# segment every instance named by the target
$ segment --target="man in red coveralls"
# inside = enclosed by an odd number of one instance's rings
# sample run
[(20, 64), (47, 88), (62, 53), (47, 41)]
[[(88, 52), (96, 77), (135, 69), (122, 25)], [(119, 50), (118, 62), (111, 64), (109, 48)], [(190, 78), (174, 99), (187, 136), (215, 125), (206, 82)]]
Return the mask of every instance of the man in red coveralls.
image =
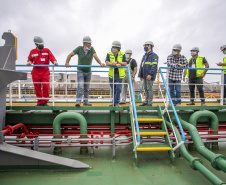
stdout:
[[(32, 72), (31, 72), (34, 85), (37, 98), (41, 98), (43, 99), (38, 99), (36, 107), (37, 106), (48, 106), (47, 102), (49, 101), (49, 94), (50, 84), (49, 86), (50, 78), (50, 74), (49, 67), (33, 67), (33, 68)], [(36, 46), (36, 48), (31, 50), (29, 55), (27, 65), (32, 65), (30, 64), (37, 65), (49, 65), (50, 61), (55, 65), (59, 65), (58, 64), (54, 56), (50, 50), (46, 48), (44, 48), (44, 42), (42, 38), (37, 36), (34, 37), (34, 42)]]

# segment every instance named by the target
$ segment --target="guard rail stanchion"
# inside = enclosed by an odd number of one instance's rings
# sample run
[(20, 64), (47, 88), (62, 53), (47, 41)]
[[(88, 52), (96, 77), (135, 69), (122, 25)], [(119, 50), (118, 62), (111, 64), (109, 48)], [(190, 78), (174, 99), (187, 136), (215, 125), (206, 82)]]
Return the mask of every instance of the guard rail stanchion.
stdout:
[(12, 106), (12, 86), (10, 82), (9, 87), (9, 94), (10, 102), (10, 106)]
[(52, 68), (52, 100), (53, 98), (52, 102), (52, 106), (55, 106), (54, 95), (54, 65)]
[(223, 106), (224, 98), (224, 72), (222, 69), (221, 74), (221, 94), (220, 105)]

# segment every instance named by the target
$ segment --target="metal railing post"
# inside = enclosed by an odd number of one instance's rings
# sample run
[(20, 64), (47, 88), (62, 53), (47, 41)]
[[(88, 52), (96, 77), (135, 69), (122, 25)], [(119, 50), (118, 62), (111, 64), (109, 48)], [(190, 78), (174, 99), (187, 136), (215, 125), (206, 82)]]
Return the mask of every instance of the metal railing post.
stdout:
[(19, 102), (21, 99), (21, 91), (20, 80), (18, 80), (18, 94)]
[[(167, 68), (166, 77), (166, 87), (169, 91), (169, 77), (168, 79), (169, 74), (169, 70)], [(169, 99), (166, 93), (166, 107), (168, 107), (169, 103)]]
[(10, 102), (10, 106), (12, 106), (12, 84), (10, 82), (9, 87), (9, 94)]
[(115, 97), (114, 88), (114, 67), (113, 69), (113, 86), (112, 90), (113, 88), (112, 92), (113, 100), (112, 106), (114, 107), (115, 106), (114, 103), (114, 95)]
[(197, 87), (195, 83), (195, 88), (194, 92), (195, 90), (194, 99), (194, 103), (196, 100), (196, 93)]
[(224, 89), (224, 70), (222, 70), (221, 73), (221, 83), (220, 81), (221, 88), (221, 92), (220, 105), (223, 106), (224, 98), (224, 92), (225, 94)]
[(55, 104), (54, 97), (54, 65), (52, 68), (52, 106), (56, 105)]
[(68, 83), (67, 76), (68, 76), (67, 72), (65, 73), (66, 77), (65, 80), (66, 78), (66, 83), (65, 92), (66, 98), (68, 98), (67, 95), (67, 87)]

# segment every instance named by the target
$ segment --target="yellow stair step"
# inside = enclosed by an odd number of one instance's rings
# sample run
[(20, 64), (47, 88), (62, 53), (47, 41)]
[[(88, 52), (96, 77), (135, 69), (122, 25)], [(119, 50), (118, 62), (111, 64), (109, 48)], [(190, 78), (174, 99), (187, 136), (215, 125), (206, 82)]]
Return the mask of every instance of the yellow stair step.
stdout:
[(151, 147), (147, 148), (137, 148), (137, 151), (169, 151), (172, 149), (169, 147)]
[(171, 146), (170, 148), (167, 144), (140, 144), (138, 148), (137, 147), (137, 151), (169, 151), (171, 150)]
[[(160, 118), (138, 118), (138, 120), (137, 118), (138, 122), (161, 122), (164, 120)], [(135, 122), (135, 119), (134, 120)]]
[[(140, 132), (140, 135), (167, 135), (167, 133), (165, 132)], [(137, 131), (136, 134), (137, 136)]]

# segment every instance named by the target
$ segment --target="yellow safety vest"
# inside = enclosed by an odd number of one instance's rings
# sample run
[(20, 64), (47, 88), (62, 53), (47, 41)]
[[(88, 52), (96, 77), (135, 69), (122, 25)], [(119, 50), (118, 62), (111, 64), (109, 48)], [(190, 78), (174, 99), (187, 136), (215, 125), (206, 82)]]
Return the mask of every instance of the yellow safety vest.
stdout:
[[(125, 72), (123, 68), (118, 68), (119, 74), (119, 78), (121, 79), (125, 77), (125, 75), (126, 77)], [(120, 51), (118, 53), (117, 60), (118, 62), (122, 62), (123, 61), (123, 57), (124, 53)], [(112, 62), (112, 63), (116, 61), (115, 58), (114, 53), (110, 52), (107, 54), (109, 54), (110, 62)], [(112, 78), (113, 78), (113, 68), (109, 68), (109, 77)]]
[[(204, 68), (203, 59), (205, 57), (199, 56), (196, 58), (196, 68)], [(201, 74), (205, 71), (203, 70), (197, 69), (196, 72), (196, 77), (201, 77)], [(189, 77), (189, 71), (187, 68), (186, 72), (188, 77)], [(191, 57), (188, 61), (188, 65), (189, 63), (190, 62), (192, 58)]]
[[(223, 62), (224, 63), (226, 63), (226, 57), (224, 57)], [(226, 66), (222, 66), (222, 69), (226, 69)], [(226, 74), (226, 70), (224, 70), (224, 74)]]

